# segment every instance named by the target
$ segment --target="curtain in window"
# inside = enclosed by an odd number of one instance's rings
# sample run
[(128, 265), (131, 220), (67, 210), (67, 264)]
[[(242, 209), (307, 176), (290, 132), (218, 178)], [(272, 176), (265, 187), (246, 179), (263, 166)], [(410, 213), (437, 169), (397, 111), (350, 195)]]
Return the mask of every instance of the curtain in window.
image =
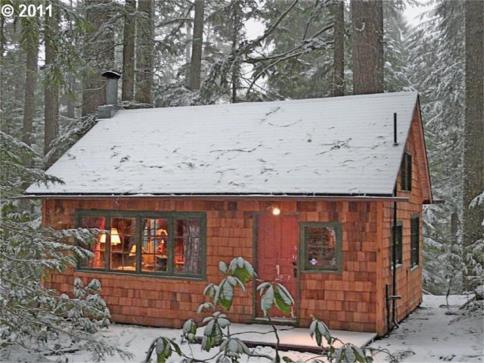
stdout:
[(184, 272), (189, 273), (200, 273), (200, 252), (201, 247), (200, 234), (200, 224), (198, 220), (184, 220), (183, 226), (184, 248)]

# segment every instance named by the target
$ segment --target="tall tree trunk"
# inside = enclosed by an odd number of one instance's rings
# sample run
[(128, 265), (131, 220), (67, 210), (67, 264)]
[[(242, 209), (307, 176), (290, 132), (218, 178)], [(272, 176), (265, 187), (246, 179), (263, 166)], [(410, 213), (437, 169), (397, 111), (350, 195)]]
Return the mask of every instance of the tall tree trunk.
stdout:
[(192, 43), (192, 47), (190, 69), (190, 87), (192, 90), (196, 90), (200, 89), (202, 51), (203, 41), (204, 13), (204, 0), (195, 0), (195, 5), (194, 22)]
[(382, 0), (351, 0), (352, 24), (352, 50), (353, 72), (353, 93), (357, 94), (380, 93), (384, 91), (383, 32), (383, 13)]
[(136, 81), (135, 98), (137, 102), (148, 104), (152, 104), (153, 65), (154, 36), (153, 21), (153, 0), (143, 0), (138, 2), (138, 9), (141, 14), (138, 16), (137, 23), (137, 46), (136, 69)]
[(51, 144), (58, 134), (59, 122), (59, 81), (57, 78), (59, 73), (55, 64), (57, 57), (56, 37), (59, 35), (59, 10), (57, 0), (52, 0), (47, 3), (52, 6), (53, 11), (52, 16), (45, 17), (45, 30), (44, 34), (45, 48), (45, 60), (46, 78), (44, 84), (44, 156), (48, 153), (51, 147)]
[(5, 19), (2, 15), (2, 17), (0, 17), (0, 68), (3, 60), (3, 56), (5, 45), (5, 36), (4, 31), (5, 23)]
[(114, 68), (114, 35), (112, 26), (106, 26), (111, 17), (111, 0), (85, 0), (86, 12), (86, 19), (88, 23), (88, 30), (86, 33), (84, 47), (84, 54), (85, 60), (89, 63), (83, 78), (83, 88), (82, 115), (88, 115), (96, 112), (98, 106), (105, 103), (105, 80), (101, 76), (101, 72)]
[(36, 105), (35, 92), (37, 82), (38, 64), (38, 57), (39, 45), (37, 19), (27, 18), (23, 18), (27, 20), (22, 24), (22, 30), (23, 34), (22, 45), (25, 55), (26, 62), (25, 71), (24, 107), (23, 119), (22, 138), (23, 142), (28, 145), (32, 145), (33, 137), (33, 117), (34, 119)]
[(123, 51), (122, 98), (123, 101), (132, 101), (134, 98), (134, 80), (135, 76), (134, 72), (135, 52), (135, 42), (136, 20), (134, 14), (136, 11), (136, 0), (126, 0), (125, 5), (124, 29), (123, 44)]
[(480, 0), (466, 0), (464, 5), (465, 9), (465, 123), (464, 146), (463, 215), (463, 238), (467, 268), (464, 275), (464, 287), (467, 291), (475, 286), (470, 277), (475, 274), (470, 263), (470, 259), (480, 259), (482, 264), (482, 256), (473, 256), (471, 245), (483, 236), (483, 228), (481, 224), (484, 218), (484, 208), (480, 207), (474, 208), (469, 208), (470, 201), (484, 190), (484, 56), (484, 2)]
[(334, 42), (333, 65), (333, 96), (343, 96), (345, 87), (344, 76), (344, 31), (345, 33), (344, 24), (344, 2), (340, 0), (336, 0), (332, 5), (332, 9), (334, 21)]
[(234, 59), (232, 64), (231, 81), (231, 102), (236, 104), (237, 100), (237, 91), (240, 85), (240, 62), (235, 58), (239, 45), (239, 36), (241, 28), (241, 15), (240, 17), (241, 9), (241, 5), (239, 0), (234, 0), (232, 7), (232, 52)]

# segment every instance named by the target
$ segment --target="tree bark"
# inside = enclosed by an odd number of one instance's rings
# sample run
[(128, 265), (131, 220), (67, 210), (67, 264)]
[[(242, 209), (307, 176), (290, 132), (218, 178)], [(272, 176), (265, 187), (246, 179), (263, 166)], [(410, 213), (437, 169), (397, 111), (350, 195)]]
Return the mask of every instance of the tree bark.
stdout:
[(353, 72), (353, 94), (383, 93), (384, 89), (383, 34), (383, 13), (382, 0), (351, 0), (352, 24), (352, 50)]
[(105, 103), (105, 89), (106, 83), (101, 75), (103, 71), (112, 69), (114, 65), (114, 35), (112, 26), (106, 26), (110, 19), (111, 15), (111, 0), (85, 0), (86, 12), (86, 19), (88, 23), (88, 30), (86, 33), (84, 47), (84, 55), (88, 65), (83, 78), (83, 87), (82, 116), (96, 112), (98, 106)]
[(28, 19), (23, 23), (23, 32), (28, 35), (27, 39), (24, 38), (22, 45), (26, 56), (25, 77), (24, 102), (23, 124), (22, 131), (22, 141), (28, 145), (32, 145), (33, 135), (33, 120), (35, 113), (36, 104), (35, 95), (35, 90), (37, 82), (38, 64), (39, 38), (38, 40), (38, 28), (36, 25), (36, 20)]
[(45, 60), (46, 78), (44, 84), (44, 156), (48, 153), (51, 147), (51, 144), (58, 134), (59, 120), (59, 82), (56, 78), (57, 69), (55, 64), (57, 56), (56, 38), (59, 32), (59, 12), (58, 5), (56, 0), (52, 0), (47, 3), (52, 6), (53, 11), (52, 16), (45, 17), (45, 30), (44, 34), (45, 46)]
[(240, 85), (240, 62), (235, 58), (239, 45), (239, 36), (241, 28), (241, 18), (240, 20), (241, 6), (240, 1), (235, 0), (233, 4), (232, 13), (232, 52), (234, 59), (233, 58), (231, 77), (231, 102), (235, 103), (238, 101), (237, 96), (237, 91)]
[(125, 5), (124, 31), (123, 42), (123, 61), (122, 84), (122, 101), (132, 101), (134, 98), (134, 80), (135, 76), (134, 72), (135, 52), (135, 42), (136, 20), (134, 14), (136, 11), (136, 0), (126, 0)]
[(152, 104), (153, 65), (154, 34), (153, 25), (153, 0), (143, 0), (138, 2), (138, 9), (141, 13), (137, 20), (137, 46), (136, 69), (136, 83), (135, 98), (137, 102), (148, 104)]
[[(484, 232), (481, 224), (484, 218), (484, 207), (469, 208), (470, 202), (480, 193), (484, 190), (484, 85), (484, 2), (480, 0), (466, 0), (464, 5), (465, 17), (465, 118), (464, 151), (463, 196), (463, 240), (467, 267), (464, 273), (464, 287), (467, 291), (475, 286), (471, 280), (472, 268), (469, 264), (469, 256), (473, 254), (471, 245), (483, 236)], [(478, 259), (483, 257), (473, 256)]]
[(201, 77), (201, 68), (202, 54), (203, 38), (204, 16), (204, 0), (195, 0), (195, 4), (194, 23), (193, 32), (192, 47), (190, 69), (190, 87), (192, 90), (196, 90), (200, 89)]
[(5, 19), (2, 15), (2, 17), (0, 17), (0, 67), (3, 60), (3, 56), (5, 45), (5, 38), (4, 31), (5, 23)]
[(334, 42), (333, 65), (333, 96), (343, 96), (345, 87), (344, 76), (344, 31), (345, 33), (344, 24), (344, 1), (336, 0), (332, 6), (334, 21)]

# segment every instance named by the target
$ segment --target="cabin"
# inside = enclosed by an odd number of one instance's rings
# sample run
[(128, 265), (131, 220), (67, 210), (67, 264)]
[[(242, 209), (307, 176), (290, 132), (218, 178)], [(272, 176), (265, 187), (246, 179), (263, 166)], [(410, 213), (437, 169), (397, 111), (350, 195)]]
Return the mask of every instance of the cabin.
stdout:
[[(276, 321), (303, 327), (308, 326), (313, 315), (324, 320), (330, 328), (384, 334), (420, 305), (422, 298), (422, 205), (433, 201), (418, 96), (413, 91), (316, 99), (131, 110), (118, 109), (115, 98), (100, 110), (98, 123), (47, 170), (65, 182), (30, 186), (24, 194), (41, 199), (43, 224), (55, 228), (89, 227), (103, 230), (92, 245), (93, 257), (70, 270), (49, 275), (45, 284), (59, 292), (71, 293), (74, 278), (101, 280), (102, 292), (115, 322), (179, 328), (186, 319), (196, 316), (196, 308), (205, 300), (202, 292), (207, 283), (219, 281), (218, 262), (241, 256), (253, 264), (261, 279), (281, 281), (296, 299), (292, 316), (275, 315)], [(245, 293), (239, 293), (229, 315), (233, 322), (248, 323), (265, 321), (252, 283)]]

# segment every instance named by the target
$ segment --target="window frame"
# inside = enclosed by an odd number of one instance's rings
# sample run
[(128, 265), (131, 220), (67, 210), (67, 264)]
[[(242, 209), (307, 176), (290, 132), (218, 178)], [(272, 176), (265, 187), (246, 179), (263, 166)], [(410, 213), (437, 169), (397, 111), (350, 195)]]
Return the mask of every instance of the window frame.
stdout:
[(399, 250), (395, 249), (396, 255), (396, 257), (400, 257), (400, 261), (396, 258), (396, 267), (403, 265), (403, 223), (400, 221), (398, 221), (394, 224), (392, 224), (391, 229), (391, 236), (392, 240), (391, 249), (391, 257), (392, 255), (391, 263), (391, 267), (393, 267), (393, 256), (395, 240), (395, 233), (396, 229), (399, 229), (401, 233), (400, 240), (400, 244), (398, 249)]
[[(79, 260), (76, 267), (77, 271), (98, 273), (130, 275), (146, 277), (155, 277), (175, 279), (186, 279), (205, 280), (207, 267), (207, 219), (206, 212), (191, 211), (189, 212), (178, 212), (134, 211), (105, 210), (98, 209), (80, 209), (75, 211), (75, 220), (76, 228), (81, 228), (81, 219), (84, 217), (106, 217), (106, 229), (110, 228), (111, 218), (134, 218), (136, 222), (135, 237), (136, 235), (136, 270), (132, 271), (114, 270), (110, 269), (110, 244), (107, 246), (105, 256), (105, 267), (101, 269), (82, 266)], [(186, 273), (174, 271), (174, 237), (175, 223), (176, 219), (198, 219), (200, 222), (200, 239), (201, 243), (200, 254), (200, 273)], [(167, 271), (158, 271), (154, 272), (142, 271), (141, 266), (141, 249), (143, 234), (142, 221), (147, 218), (161, 218), (167, 220), (168, 228), (168, 239), (167, 243), (168, 253), (168, 266)]]
[(402, 191), (410, 192), (412, 189), (412, 156), (409, 152), (405, 151), (403, 155), (401, 167), (401, 178), (400, 182)]
[[(307, 273), (342, 273), (343, 269), (343, 262), (342, 239), (342, 224), (337, 221), (332, 221), (328, 222), (303, 222), (299, 223), (300, 235), (300, 256), (299, 263), (301, 271)], [(332, 269), (328, 268), (307, 268), (306, 264), (307, 254), (306, 248), (307, 246), (307, 242), (305, 238), (305, 231), (307, 227), (330, 227), (335, 230), (336, 238), (336, 268)]]
[[(420, 232), (421, 228), (420, 223), (420, 215), (413, 215), (410, 220), (410, 264), (411, 268), (419, 266), (420, 262)], [(415, 229), (416, 226), (416, 231)]]

